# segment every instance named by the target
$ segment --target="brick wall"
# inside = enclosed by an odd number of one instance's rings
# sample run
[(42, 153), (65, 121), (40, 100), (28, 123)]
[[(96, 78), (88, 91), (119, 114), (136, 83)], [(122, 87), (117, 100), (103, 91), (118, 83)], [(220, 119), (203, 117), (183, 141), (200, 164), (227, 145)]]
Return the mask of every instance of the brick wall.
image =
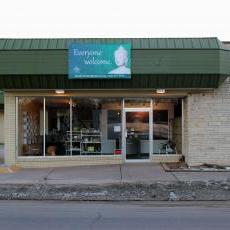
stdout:
[(16, 121), (16, 113), (15, 102), (15, 98), (14, 96), (10, 96), (6, 94), (4, 98), (4, 135), (5, 147), (4, 145), (5, 151), (5, 163), (9, 165), (14, 165), (16, 157), (15, 158), (16, 146)]
[(180, 154), (182, 153), (182, 122), (181, 124), (182, 120), (181, 117), (178, 117), (173, 120), (173, 140), (176, 144), (177, 153)]
[(185, 121), (184, 132), (184, 153), (186, 161), (189, 165), (200, 165), (204, 163), (226, 165), (230, 165), (230, 79), (228, 78), (225, 82), (220, 85), (219, 88), (207, 93), (192, 94), (187, 97), (184, 104), (184, 117)]
[(3, 132), (4, 128), (4, 112), (2, 111), (0, 111), (0, 144), (3, 143), (4, 143), (4, 130)]
[(187, 152), (188, 154), (188, 145), (189, 147), (188, 142), (188, 98), (184, 98), (182, 106), (182, 111), (183, 115), (182, 116), (183, 120), (182, 127), (182, 153), (185, 157), (187, 162), (189, 156), (188, 156)]

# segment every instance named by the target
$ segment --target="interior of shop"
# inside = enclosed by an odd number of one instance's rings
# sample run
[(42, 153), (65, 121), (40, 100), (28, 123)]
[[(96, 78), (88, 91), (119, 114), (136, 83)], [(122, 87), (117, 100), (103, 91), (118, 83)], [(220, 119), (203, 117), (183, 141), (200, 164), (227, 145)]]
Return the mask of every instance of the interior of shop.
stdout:
[(145, 159), (149, 159), (150, 151), (154, 154), (181, 154), (181, 150), (182, 128), (182, 107), (180, 99), (153, 99), (152, 110), (151, 107), (150, 99), (129, 99), (125, 104), (125, 123), (124, 123), (126, 131), (126, 159), (129, 160)]
[[(151, 99), (126, 99), (122, 110), (122, 98), (111, 98), (51, 97), (18, 97), (18, 156), (66, 156), (89, 155), (110, 155), (123, 154), (122, 147), (122, 133), (124, 124), (125, 152), (126, 160), (139, 159), (148, 159), (151, 151), (154, 154), (181, 154), (182, 124), (181, 99), (154, 99), (151, 103)], [(122, 125), (122, 115), (124, 119), (124, 123)], [(138, 111), (134, 110), (138, 107)]]
[(21, 156), (42, 156), (43, 154), (43, 117), (42, 112), (43, 114), (43, 98), (41, 97), (22, 97), (18, 98), (18, 120), (17, 118), (18, 126), (18, 155)]
[(181, 99), (156, 99), (153, 104), (153, 154), (181, 154), (182, 144), (182, 103)]

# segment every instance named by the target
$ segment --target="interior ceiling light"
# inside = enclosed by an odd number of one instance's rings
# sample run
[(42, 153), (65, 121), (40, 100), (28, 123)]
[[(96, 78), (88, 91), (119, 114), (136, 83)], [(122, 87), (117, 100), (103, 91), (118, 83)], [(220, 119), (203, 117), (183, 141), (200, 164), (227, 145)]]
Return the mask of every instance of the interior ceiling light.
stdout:
[(164, 94), (165, 93), (165, 89), (157, 89), (156, 92), (158, 94)]
[(58, 94), (64, 94), (66, 92), (64, 90), (58, 89), (60, 90), (55, 90), (55, 93)]

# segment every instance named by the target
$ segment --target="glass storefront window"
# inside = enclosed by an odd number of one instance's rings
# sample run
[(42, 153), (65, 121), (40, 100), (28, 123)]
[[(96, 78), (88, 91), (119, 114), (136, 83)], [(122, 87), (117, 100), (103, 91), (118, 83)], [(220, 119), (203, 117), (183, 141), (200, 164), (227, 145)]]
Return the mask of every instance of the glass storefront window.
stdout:
[(18, 155), (21, 156), (42, 156), (43, 154), (43, 98), (35, 97), (20, 97), (18, 100)]
[[(60, 156), (83, 155), (102, 155), (121, 154), (121, 134), (122, 130), (121, 125), (121, 99), (85, 98), (51, 97), (45, 97), (45, 115), (43, 110), (44, 104), (43, 105), (44, 97), (18, 97), (18, 140), (19, 156)], [(46, 143), (42, 143), (44, 139)]]
[(126, 159), (130, 160), (147, 159), (149, 158), (149, 111), (134, 111), (132, 112), (126, 112)]
[(46, 98), (45, 103), (45, 155), (48, 156), (54, 156), (69, 155), (69, 151), (68, 153), (66, 148), (67, 144), (66, 136), (68, 131), (70, 130), (70, 99), (68, 98), (52, 97), (54, 98)]
[(115, 140), (120, 138), (121, 126), (121, 109), (111, 109), (107, 110), (107, 130), (108, 140)]
[(153, 105), (153, 154), (176, 154), (181, 148), (181, 141), (180, 143), (181, 137), (181, 100), (159, 99), (155, 99)]
[(168, 116), (168, 112), (170, 111), (166, 110), (162, 109), (163, 110), (154, 110), (153, 113), (153, 128), (154, 140), (168, 140), (169, 138), (169, 131)]
[[(123, 134), (123, 138), (127, 141), (125, 147), (127, 159), (148, 159), (149, 153), (158, 154), (172, 154), (181, 153), (182, 123), (181, 100), (175, 99), (154, 99), (152, 104), (150, 99), (125, 99), (125, 107), (123, 113), (122, 112), (122, 99), (118, 98), (103, 98), (65, 97), (34, 97), (18, 97), (17, 101), (18, 111), (17, 110), (18, 135), (17, 142), (18, 156), (64, 156), (87, 155), (108, 155), (123, 154), (122, 149), (122, 115), (124, 119), (123, 121), (126, 128)], [(154, 144), (149, 148), (150, 143)]]
[(121, 99), (113, 99), (91, 98), (73, 98), (72, 103), (72, 145), (70, 148), (72, 155), (102, 155), (121, 154)]

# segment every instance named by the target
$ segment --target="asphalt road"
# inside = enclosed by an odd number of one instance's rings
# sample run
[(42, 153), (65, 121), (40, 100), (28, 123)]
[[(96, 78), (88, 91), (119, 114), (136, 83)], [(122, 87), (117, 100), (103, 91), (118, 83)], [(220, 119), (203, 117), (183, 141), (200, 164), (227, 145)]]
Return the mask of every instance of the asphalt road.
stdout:
[(139, 229), (143, 230), (147, 229), (168, 230), (188, 230), (193, 229), (198, 230), (214, 230), (230, 229), (230, 202), (170, 202), (108, 202), (72, 202), (50, 201), (0, 201), (0, 230), (43, 230), (45, 229), (50, 230), (54, 229), (57, 230), (98, 229), (102, 230), (114, 229), (118, 230)]

